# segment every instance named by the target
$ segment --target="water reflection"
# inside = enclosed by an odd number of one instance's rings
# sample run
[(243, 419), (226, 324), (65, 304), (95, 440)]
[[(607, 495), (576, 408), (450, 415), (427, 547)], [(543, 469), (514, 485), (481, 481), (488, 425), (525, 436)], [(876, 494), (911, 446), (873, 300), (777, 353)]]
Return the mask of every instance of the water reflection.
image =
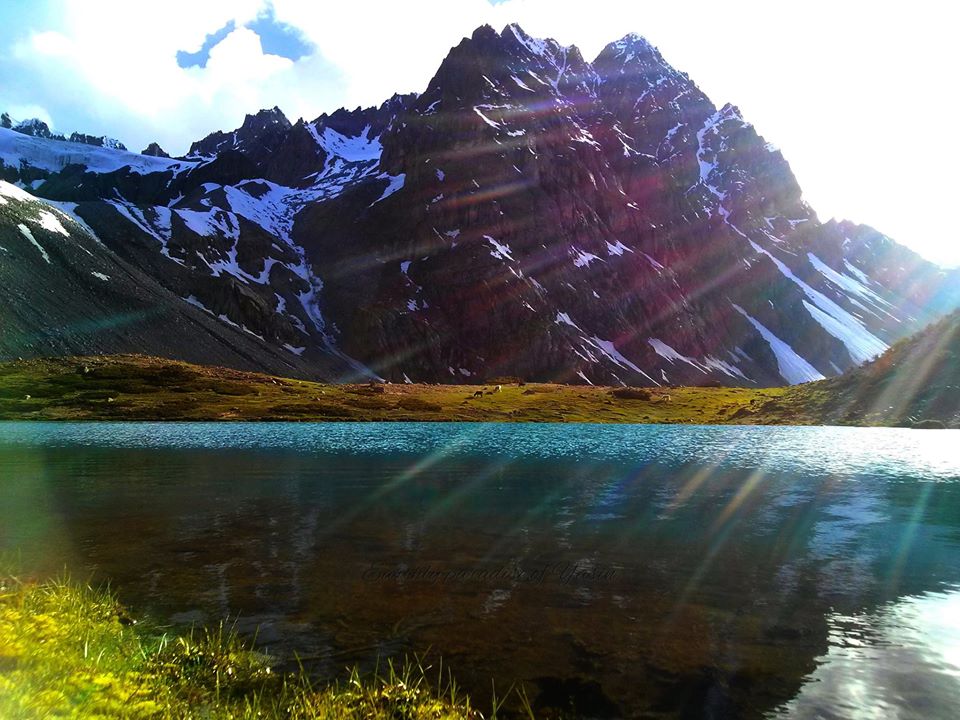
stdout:
[(937, 432), (767, 428), (633, 428), (542, 426), (335, 425), (229, 426), (188, 425), (0, 425), (0, 475), (7, 479), (0, 515), (0, 549), (19, 551), (25, 564), (54, 573), (65, 565), (110, 581), (126, 602), (174, 623), (206, 622), (232, 615), (282, 657), (296, 650), (313, 671), (331, 677), (349, 663), (373, 664), (379, 654), (431, 648), (478, 694), (523, 679), (542, 705), (569, 703), (598, 715), (673, 717), (786, 715), (852, 717), (868, 706), (902, 717), (921, 695), (933, 711), (956, 700), (956, 617), (947, 613), (960, 577), (960, 461), (938, 450)]
[(931, 592), (903, 598), (866, 613), (852, 615), (832, 614), (828, 617), (829, 647), (827, 653), (817, 659), (818, 668), (807, 677), (797, 697), (777, 710), (774, 716), (797, 718), (845, 717), (859, 720), (897, 718), (902, 720), (955, 717), (960, 696), (960, 588), (942, 592)]

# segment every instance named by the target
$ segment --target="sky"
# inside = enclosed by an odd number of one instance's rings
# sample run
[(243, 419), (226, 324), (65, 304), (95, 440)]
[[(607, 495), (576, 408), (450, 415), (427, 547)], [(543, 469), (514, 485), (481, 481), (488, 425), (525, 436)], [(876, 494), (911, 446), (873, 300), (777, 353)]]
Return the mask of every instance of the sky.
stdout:
[(953, 218), (956, 180), (952, 121), (960, 112), (955, 76), (960, 64), (960, 43), (955, 42), (955, 10), (943, 0), (902, 2), (847, 0), (727, 0), (652, 0), (568, 2), (560, 0), (367, 0), (359, 4), (318, 0), (165, 0), (161, 4), (120, 0), (3, 0), (0, 4), (0, 107), (17, 119), (40, 117), (58, 132), (115, 136), (135, 151), (156, 140), (171, 154), (185, 153), (190, 143), (213, 131), (233, 129), (259, 108), (279, 106), (292, 121), (347, 107), (377, 105), (395, 92), (423, 91), (449, 49), (484, 22), (498, 29), (516, 21), (532, 35), (577, 45), (589, 60), (606, 44), (634, 31), (648, 38), (674, 67), (687, 72), (718, 106), (732, 101), (765, 138), (780, 148), (798, 178), (806, 199), (824, 220), (836, 216), (871, 225), (934, 261), (960, 267), (960, 232)]

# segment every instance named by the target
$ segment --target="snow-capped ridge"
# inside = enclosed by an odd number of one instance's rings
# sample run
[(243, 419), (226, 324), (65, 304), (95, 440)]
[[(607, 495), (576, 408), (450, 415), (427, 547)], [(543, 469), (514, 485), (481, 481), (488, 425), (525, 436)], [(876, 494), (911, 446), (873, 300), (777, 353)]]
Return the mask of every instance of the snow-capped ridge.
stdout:
[(69, 136), (52, 132), (46, 122), (38, 118), (31, 118), (17, 122), (13, 121), (8, 113), (3, 113), (0, 128), (9, 129), (24, 135), (43, 139), (64, 141), (123, 151), (127, 150), (126, 146), (117, 139), (105, 135), (99, 136), (74, 131)]

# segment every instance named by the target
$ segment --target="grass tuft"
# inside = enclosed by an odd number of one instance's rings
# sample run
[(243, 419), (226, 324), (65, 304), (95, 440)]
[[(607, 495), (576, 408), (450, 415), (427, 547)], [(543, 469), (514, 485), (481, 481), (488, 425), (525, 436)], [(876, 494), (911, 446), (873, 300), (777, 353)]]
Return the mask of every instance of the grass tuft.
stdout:
[[(0, 716), (6, 720), (45, 718), (111, 718), (167, 720), (193, 718), (208, 720), (311, 720), (339, 718), (374, 720), (471, 720), (483, 718), (452, 679), (435, 683), (428, 680), (429, 670), (418, 657), (398, 664), (391, 661), (368, 678), (353, 669), (345, 681), (317, 688), (305, 672), (280, 674), (273, 671), (270, 657), (256, 651), (225, 624), (173, 637), (155, 633), (132, 621), (112, 593), (61, 579), (36, 584), (8, 575), (0, 575)], [(494, 717), (503, 700), (497, 700), (489, 717)]]

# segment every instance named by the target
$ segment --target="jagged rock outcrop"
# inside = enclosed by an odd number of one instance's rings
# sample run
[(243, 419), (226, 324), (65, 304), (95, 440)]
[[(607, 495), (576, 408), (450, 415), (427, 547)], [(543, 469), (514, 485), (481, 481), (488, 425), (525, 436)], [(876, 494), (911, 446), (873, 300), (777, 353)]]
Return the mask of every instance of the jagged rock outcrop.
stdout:
[(285, 139), (287, 133), (291, 128), (291, 124), (279, 108), (260, 111), (254, 115), (247, 115), (241, 127), (234, 131), (226, 133), (218, 131), (192, 144), (187, 157), (213, 157), (224, 151), (240, 151), (257, 164), (265, 162)]
[(170, 155), (156, 142), (152, 142), (140, 152), (144, 155), (153, 157), (170, 158)]
[(94, 136), (82, 133), (74, 132), (69, 136), (68, 141), (73, 142), (125, 151), (127, 150), (126, 146), (118, 140), (104, 136)]
[(20, 122), (12, 127), (15, 131), (28, 136), (49, 139), (64, 139), (63, 135), (56, 135), (51, 132), (47, 123), (37, 118), (32, 118)]

